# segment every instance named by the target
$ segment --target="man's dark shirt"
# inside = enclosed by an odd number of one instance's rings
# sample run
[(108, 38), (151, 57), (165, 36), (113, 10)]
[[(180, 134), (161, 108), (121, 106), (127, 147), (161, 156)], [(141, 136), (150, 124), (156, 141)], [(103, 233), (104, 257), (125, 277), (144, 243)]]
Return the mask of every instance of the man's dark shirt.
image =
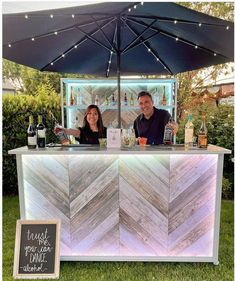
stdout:
[(144, 137), (148, 138), (147, 143), (148, 144), (152, 144), (156, 145), (164, 143), (163, 142), (164, 132), (165, 126), (168, 122), (171, 117), (171, 116), (168, 111), (160, 109), (158, 109), (154, 107), (154, 112), (152, 116), (148, 119), (145, 118), (143, 113), (141, 114), (135, 119), (134, 124), (134, 128), (136, 137)]

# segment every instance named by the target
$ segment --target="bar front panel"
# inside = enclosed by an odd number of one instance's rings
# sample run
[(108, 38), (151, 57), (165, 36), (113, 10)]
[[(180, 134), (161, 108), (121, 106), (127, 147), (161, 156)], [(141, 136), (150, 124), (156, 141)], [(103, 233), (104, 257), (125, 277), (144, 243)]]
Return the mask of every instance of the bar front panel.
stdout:
[(215, 200), (217, 180), (217, 166), (218, 156), (214, 154), (210, 155), (201, 154), (175, 155), (114, 155), (22, 155), (22, 159), (24, 186), (25, 208), (26, 219), (47, 219), (51, 218), (60, 219), (62, 223), (61, 244), (61, 257), (79, 257), (86, 256), (113, 257), (212, 257), (213, 251), (215, 208)]

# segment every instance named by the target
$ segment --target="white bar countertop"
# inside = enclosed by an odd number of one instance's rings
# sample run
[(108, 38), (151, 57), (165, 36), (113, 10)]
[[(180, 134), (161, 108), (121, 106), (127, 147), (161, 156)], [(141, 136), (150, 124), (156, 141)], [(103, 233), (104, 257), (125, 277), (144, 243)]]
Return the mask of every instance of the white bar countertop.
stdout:
[(38, 154), (39, 155), (47, 155), (52, 154), (50, 155), (80, 154), (115, 154), (120, 155), (124, 154), (128, 155), (145, 154), (230, 154), (232, 151), (218, 146), (212, 145), (208, 145), (207, 149), (201, 149), (196, 147), (188, 148), (190, 149), (185, 149), (184, 145), (175, 145), (169, 146), (165, 145), (151, 146), (148, 145), (144, 147), (141, 147), (138, 145), (133, 148), (102, 148), (98, 145), (74, 145), (64, 146), (56, 144), (57, 145), (44, 148), (36, 149), (30, 149), (26, 146), (11, 150), (8, 152), (9, 154), (24, 155), (30, 155), (30, 154), (34, 155)]

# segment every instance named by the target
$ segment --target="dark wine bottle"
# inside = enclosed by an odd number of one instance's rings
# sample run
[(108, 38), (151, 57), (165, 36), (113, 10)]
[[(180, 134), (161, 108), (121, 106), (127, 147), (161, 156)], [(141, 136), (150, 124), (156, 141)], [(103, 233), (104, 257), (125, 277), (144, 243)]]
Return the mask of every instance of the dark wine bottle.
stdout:
[(42, 116), (40, 115), (38, 116), (37, 133), (37, 140), (38, 148), (45, 148), (46, 142), (46, 130), (45, 126), (42, 121)]
[(36, 131), (33, 121), (33, 116), (29, 116), (29, 125), (27, 131), (27, 137), (28, 135), (27, 141), (28, 149), (36, 149), (37, 143), (37, 138)]

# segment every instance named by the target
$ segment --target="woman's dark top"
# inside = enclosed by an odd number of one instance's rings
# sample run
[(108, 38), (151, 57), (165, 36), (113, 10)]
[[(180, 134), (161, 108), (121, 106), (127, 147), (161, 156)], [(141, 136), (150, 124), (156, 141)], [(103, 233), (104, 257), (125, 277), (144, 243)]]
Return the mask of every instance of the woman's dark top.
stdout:
[(80, 137), (78, 138), (76, 137), (75, 139), (81, 144), (99, 144), (99, 138), (106, 138), (107, 130), (107, 129), (105, 126), (103, 132), (100, 136), (98, 132), (93, 132), (90, 128), (80, 127), (79, 126), (80, 133)]

